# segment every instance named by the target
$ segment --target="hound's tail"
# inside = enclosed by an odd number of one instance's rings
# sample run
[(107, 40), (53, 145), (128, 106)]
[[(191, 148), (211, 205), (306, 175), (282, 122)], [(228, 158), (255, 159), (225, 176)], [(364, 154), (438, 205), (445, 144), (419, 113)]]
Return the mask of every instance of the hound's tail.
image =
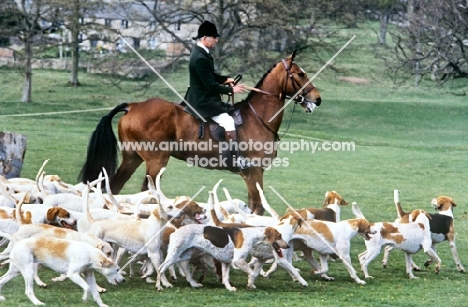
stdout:
[(27, 196), (28, 198), (29, 191), (27, 191), (23, 196), (20, 201), (16, 204), (15, 209), (15, 217), (16, 221), (18, 224), (19, 225), (31, 224), (31, 221), (32, 217), (30, 212), (26, 212), (25, 214), (26, 216), (25, 218), (22, 214), (21, 208), (26, 198)]
[(112, 128), (112, 118), (119, 112), (128, 112), (128, 103), (123, 103), (117, 106), (106, 115), (102, 117), (91, 137), (88, 146), (86, 160), (79, 175), (79, 180), (84, 183), (90, 182), (98, 178), (99, 174), (104, 166), (111, 178), (116, 173), (118, 153), (117, 140)]
[(406, 214), (401, 207), (400, 201), (399, 198), (399, 190), (394, 190), (394, 201), (396, 208), (398, 216), (400, 219)]

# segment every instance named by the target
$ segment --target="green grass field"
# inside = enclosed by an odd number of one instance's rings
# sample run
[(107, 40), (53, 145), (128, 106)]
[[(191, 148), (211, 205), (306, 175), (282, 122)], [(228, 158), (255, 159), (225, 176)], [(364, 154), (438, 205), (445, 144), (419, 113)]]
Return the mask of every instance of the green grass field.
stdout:
[[(406, 209), (422, 208), (431, 211), (430, 199), (443, 194), (453, 197), (458, 206), (455, 210), (458, 251), (463, 264), (468, 267), (468, 119), (468, 102), (465, 96), (452, 95), (468, 90), (466, 82), (458, 81), (440, 89), (428, 82), (419, 88), (393, 88), (389, 78), (382, 73), (383, 62), (373, 56), (375, 36), (371, 26), (365, 25), (360, 29), (339, 32), (345, 41), (357, 31), (358, 37), (334, 61), (336, 71), (326, 70), (313, 81), (322, 93), (323, 104), (312, 116), (296, 110), (289, 131), (283, 138), (284, 142), (305, 140), (351, 142), (356, 144), (355, 151), (279, 152), (279, 158), (288, 158), (290, 166), (274, 168), (265, 172), (265, 195), (276, 211), (283, 212), (287, 207), (268, 187), (273, 187), (294, 207), (319, 206), (326, 190), (336, 190), (350, 202), (356, 201), (370, 221), (393, 221), (396, 216), (393, 200), (393, 189), (400, 189), (402, 206)], [(337, 279), (332, 283), (309, 274), (310, 269), (304, 261), (295, 262), (310, 285), (306, 289), (293, 282), (284, 270), (279, 270), (269, 279), (257, 278), (257, 290), (250, 291), (245, 288), (247, 281), (246, 274), (231, 270), (231, 281), (239, 290), (231, 294), (210, 275), (201, 289), (193, 289), (181, 279), (171, 288), (158, 293), (153, 286), (135, 278), (120, 286), (110, 286), (99, 276), (99, 283), (109, 290), (100, 297), (110, 306), (264, 306), (297, 306), (308, 305), (331, 306), (466, 306), (466, 274), (458, 273), (451, 256), (448, 244), (443, 243), (437, 248), (443, 263), (440, 275), (434, 274), (432, 266), (414, 274), (421, 279), (409, 280), (405, 273), (404, 253), (393, 252), (388, 269), (381, 268), (379, 256), (368, 268), (373, 277), (362, 287), (353, 282), (340, 262), (330, 263), (329, 275)], [(99, 120), (107, 111), (13, 117), (4, 115), (110, 108), (124, 101), (141, 101), (151, 96), (161, 96), (177, 101), (162, 82), (158, 82), (146, 93), (129, 91), (135, 86), (132, 82), (125, 82), (126, 93), (111, 87), (104, 77), (82, 73), (79, 78), (83, 86), (78, 88), (67, 87), (68, 72), (34, 71), (33, 103), (23, 104), (19, 102), (22, 84), (22, 77), (10, 70), (0, 69), (0, 130), (25, 134), (29, 139), (22, 176), (33, 178), (44, 160), (50, 159), (46, 169), (47, 174), (59, 174), (66, 182), (75, 183), (84, 159), (89, 138)], [(209, 189), (220, 179), (234, 197), (246, 199), (245, 186), (240, 177), (232, 173), (187, 167), (183, 161), (171, 160), (162, 183), (163, 190), (167, 196), (192, 195), (205, 185), (200, 201), (205, 201)], [(50, 284), (45, 290), (35, 287), (37, 297), (50, 306), (93, 306), (93, 302), (81, 303), (81, 290), (70, 281)], [(32, 306), (24, 293), (24, 282), (19, 276), (3, 288), (2, 293), (6, 299), (0, 306)], [(185, 70), (164, 76), (182, 94), (188, 82)], [(125, 187), (124, 192), (138, 192), (145, 170), (140, 168)], [(352, 240), (352, 262), (361, 277), (357, 256), (365, 247), (361, 237)], [(307, 54), (298, 54), (296, 62), (312, 75), (321, 66), (307, 60)], [(341, 82), (338, 77), (356, 77), (369, 79), (370, 83), (363, 85)], [(56, 274), (42, 269), (39, 274), (46, 280)], [(420, 253), (413, 257), (421, 266), (427, 256)], [(350, 208), (343, 208), (342, 219), (353, 217)], [(253, 86), (258, 79), (245, 77), (244, 83)], [(288, 106), (284, 118), (288, 120), (292, 107)]]

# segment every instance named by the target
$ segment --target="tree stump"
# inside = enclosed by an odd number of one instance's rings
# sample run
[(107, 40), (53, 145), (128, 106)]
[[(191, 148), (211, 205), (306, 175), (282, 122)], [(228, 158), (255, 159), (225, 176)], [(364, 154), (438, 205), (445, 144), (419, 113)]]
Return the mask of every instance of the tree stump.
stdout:
[(9, 132), (0, 132), (0, 175), (4, 175), (7, 179), (16, 177), (20, 177), (26, 150), (26, 144), (27, 140), (26, 136), (20, 134)]

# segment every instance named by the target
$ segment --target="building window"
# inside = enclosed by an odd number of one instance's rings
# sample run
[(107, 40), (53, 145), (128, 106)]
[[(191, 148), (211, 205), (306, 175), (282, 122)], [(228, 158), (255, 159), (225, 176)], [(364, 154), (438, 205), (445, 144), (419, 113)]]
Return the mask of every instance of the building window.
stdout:
[(121, 23), (121, 28), (126, 29), (128, 28), (128, 20), (122, 20)]
[(105, 26), (111, 27), (112, 23), (112, 20), (110, 19), (105, 19)]
[(140, 38), (134, 37), (133, 38), (133, 46), (135, 49), (139, 49), (140, 47)]
[(148, 44), (147, 48), (151, 50), (152, 50), (156, 49), (156, 45), (157, 43), (155, 38), (153, 37), (152, 37), (148, 39), (147, 46)]
[(82, 24), (84, 24), (84, 18), (82, 17), (79, 18), (79, 23)]

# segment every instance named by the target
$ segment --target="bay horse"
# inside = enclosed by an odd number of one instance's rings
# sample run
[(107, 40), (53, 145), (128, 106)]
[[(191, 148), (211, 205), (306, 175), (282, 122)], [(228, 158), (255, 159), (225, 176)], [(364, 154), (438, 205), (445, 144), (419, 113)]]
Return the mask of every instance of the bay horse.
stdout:
[[(190, 162), (195, 158), (220, 159), (218, 142), (213, 140), (208, 128), (202, 139), (199, 134), (199, 120), (184, 110), (183, 106), (158, 98), (151, 98), (143, 102), (123, 103), (117, 106), (101, 119), (89, 141), (86, 160), (79, 177), (83, 183), (95, 180), (104, 166), (110, 177), (110, 185), (113, 193), (117, 194), (144, 160), (146, 164), (146, 174), (155, 178), (171, 157)], [(237, 127), (238, 140), (239, 144), (243, 142), (276, 144), (279, 139), (278, 131), (282, 121), (285, 100), (292, 98), (304, 108), (305, 112), (312, 113), (321, 103), (320, 93), (311, 83), (306, 73), (294, 61), (296, 51), (289, 56), (276, 63), (262, 78), (244, 100), (234, 105), (234, 109), (240, 111), (243, 123)], [(253, 212), (262, 215), (264, 211), (256, 184), (263, 188), (263, 175), (265, 164), (259, 164), (243, 170), (223, 163), (211, 163), (204, 168), (226, 170), (241, 174), (246, 184), (248, 192), (248, 203)], [(165, 143), (178, 142), (201, 145), (201, 142), (214, 145), (210, 148), (196, 146), (183, 150), (168, 146), (163, 149), (153, 150), (146, 148), (120, 148), (122, 152), (122, 160), (117, 172), (118, 145), (111, 123), (113, 117), (120, 112), (125, 112), (118, 122), (118, 133), (121, 144), (140, 144), (144, 142), (157, 145)], [(252, 146), (242, 151), (242, 155), (249, 161), (272, 161), (276, 156), (276, 147), (272, 150), (259, 150), (258, 146)], [(146, 176), (141, 189), (147, 190), (147, 180)]]

